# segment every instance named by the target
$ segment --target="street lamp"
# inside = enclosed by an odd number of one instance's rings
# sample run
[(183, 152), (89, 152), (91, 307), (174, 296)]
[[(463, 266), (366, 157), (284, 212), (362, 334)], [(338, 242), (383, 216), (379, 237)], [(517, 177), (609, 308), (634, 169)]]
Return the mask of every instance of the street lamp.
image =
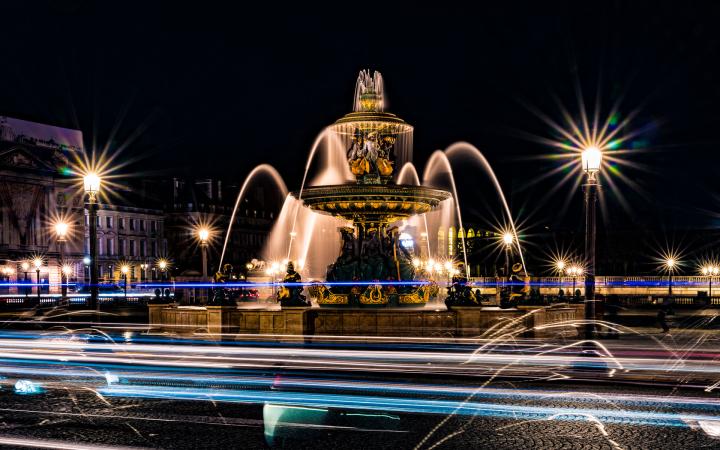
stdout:
[(599, 185), (596, 174), (600, 171), (602, 160), (602, 150), (596, 146), (590, 146), (582, 151), (581, 157), (582, 169), (587, 175), (586, 185), (584, 185), (585, 195), (585, 262), (586, 266), (585, 273), (585, 316), (587, 323), (585, 329), (585, 339), (592, 339), (594, 334), (595, 309), (595, 255), (596, 233), (596, 212), (597, 192)]
[(578, 265), (573, 265), (569, 267), (568, 266), (567, 273), (572, 277), (573, 281), (573, 285), (572, 294), (573, 298), (575, 296), (576, 288), (576, 281), (577, 277), (582, 275), (583, 273), (583, 268)]
[(667, 257), (664, 263), (665, 268), (668, 273), (668, 296), (672, 296), (672, 276), (674, 271), (678, 264), (675, 258), (671, 257)]
[(97, 199), (101, 184), (101, 178), (97, 173), (91, 172), (83, 177), (84, 190), (87, 195), (87, 201), (85, 205), (88, 212), (88, 228), (90, 259), (90, 309), (97, 309), (99, 293), (98, 284), (98, 260), (97, 215), (98, 206)]
[(36, 273), (37, 289), (36, 287), (38, 305), (40, 304), (41, 294), (41, 284), (40, 275), (41, 269), (43, 262), (42, 258), (36, 256), (33, 260), (33, 266), (35, 267)]
[(160, 259), (157, 264), (158, 268), (161, 272), (160, 279), (161, 283), (165, 281), (166, 270), (168, 267), (168, 261), (164, 259)]
[(66, 240), (69, 230), (69, 224), (61, 220), (55, 223), (54, 228), (55, 234), (56, 234), (59, 251), (59, 262), (61, 278), (61, 299), (64, 301), (67, 297), (67, 279), (63, 270), (65, 263), (65, 246)]
[(702, 273), (704, 276), (708, 276), (709, 284), (709, 294), (710, 302), (712, 302), (712, 280), (714, 276), (718, 276), (720, 273), (720, 269), (717, 265), (711, 264), (712, 265), (707, 265), (702, 268)]
[(504, 246), (505, 260), (505, 273), (508, 284), (510, 281), (510, 265), (509, 267), (510, 261), (509, 256), (513, 242), (514, 242), (514, 238), (513, 234), (508, 231), (503, 234), (502, 238)]
[(130, 266), (126, 264), (122, 264), (124, 265), (121, 265), (120, 270), (123, 275), (124, 281), (124, 299), (127, 303), (127, 287), (128, 275), (130, 268)]
[(197, 236), (200, 242), (201, 251), (202, 259), (202, 277), (204, 282), (207, 281), (208, 276), (207, 263), (207, 251), (208, 243), (210, 236), (210, 231), (207, 227), (202, 227), (197, 230)]
[(146, 271), (148, 267), (148, 264), (144, 263), (142, 263), (140, 264), (141, 272), (141, 282), (145, 282), (146, 276)]

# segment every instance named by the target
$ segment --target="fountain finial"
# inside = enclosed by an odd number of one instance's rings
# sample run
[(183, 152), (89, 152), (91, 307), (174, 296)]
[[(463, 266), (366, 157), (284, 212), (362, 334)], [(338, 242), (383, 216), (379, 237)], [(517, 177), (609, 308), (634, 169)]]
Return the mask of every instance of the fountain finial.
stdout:
[(377, 70), (371, 73), (369, 69), (360, 70), (356, 83), (354, 106), (354, 112), (384, 112), (383, 84), (382, 74)]

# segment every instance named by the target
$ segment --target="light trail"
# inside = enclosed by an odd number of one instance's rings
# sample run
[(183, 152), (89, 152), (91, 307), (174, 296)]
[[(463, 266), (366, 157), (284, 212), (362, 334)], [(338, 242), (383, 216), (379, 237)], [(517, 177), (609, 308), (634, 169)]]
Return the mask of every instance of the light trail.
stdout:
[[(118, 398), (156, 399), (167, 401), (221, 402), (263, 405), (267, 404), (330, 409), (378, 414), (428, 414), (442, 416), (488, 417), (518, 421), (581, 421), (667, 427), (687, 427), (720, 423), (720, 399), (708, 394), (720, 377), (720, 352), (712, 342), (694, 340), (681, 348), (659, 348), (652, 345), (607, 341), (601, 355), (582, 356), (583, 341), (548, 341), (463, 338), (450, 340), (431, 338), (272, 336), (243, 336), (241, 341), (209, 342), (195, 339), (146, 335), (99, 335), (94, 331), (66, 332), (0, 332), (0, 389), (7, 391), (19, 380), (29, 380), (41, 387), (43, 394), (93, 392), (105, 404), (108, 419), (124, 417), (114, 406)], [(677, 383), (680, 379), (685, 388), (696, 388), (693, 396), (678, 392), (672, 395), (637, 394), (604, 388), (600, 382), (652, 385)], [(511, 380), (528, 385), (510, 389), (484, 380)], [(464, 382), (421, 382), (414, 379), (435, 378), (464, 377)], [(572, 385), (579, 380), (592, 381), (595, 387), (591, 393)]]

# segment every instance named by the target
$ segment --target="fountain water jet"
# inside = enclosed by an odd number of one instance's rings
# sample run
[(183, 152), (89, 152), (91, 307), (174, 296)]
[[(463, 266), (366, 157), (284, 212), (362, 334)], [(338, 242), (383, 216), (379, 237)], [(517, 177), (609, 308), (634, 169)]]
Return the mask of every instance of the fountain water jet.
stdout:
[[(397, 184), (410, 184), (420, 186), (421, 184), (417, 171), (413, 163), (408, 161), (402, 167), (397, 177)], [(429, 240), (427, 214), (422, 214), (425, 232), (428, 257), (431, 255), (430, 238)], [(405, 179), (409, 177), (409, 181)]]
[(253, 169), (247, 176), (241, 187), (232, 212), (225, 238), (220, 259), (219, 266), (221, 269), (229, 238), (238, 208), (247, 188), (256, 176), (263, 174), (269, 175), (281, 192), (283, 197), (287, 197), (288, 191), (286, 185), (282, 177), (274, 167), (268, 164), (260, 164)]
[(465, 239), (465, 235), (460, 206), (459, 198), (457, 192), (456, 186), (450, 162), (446, 154), (440, 150), (436, 150), (431, 156), (426, 165), (423, 175), (423, 185), (428, 185), (432, 178), (431, 174), (434, 172), (434, 168), (438, 161), (444, 164), (446, 170), (449, 176), (455, 207), (460, 229), (463, 232), (460, 234), (461, 238), (466, 276), (469, 277), (469, 268), (467, 260), (467, 256)]
[[(515, 224), (510, 209), (503, 191), (498, 179), (491, 166), (480, 150), (470, 143), (460, 141), (451, 145), (445, 151), (449, 164), (449, 158), (457, 154), (467, 154), (479, 162), (490, 178), (502, 202), (506, 214), (514, 235), (517, 248), (519, 254), (525, 275), (527, 277), (527, 271)], [(453, 189), (455, 188), (453, 180)]]
[[(352, 180), (352, 175), (345, 161), (343, 143), (336, 134), (332, 132), (326, 127), (323, 131), (318, 134), (312, 146), (306, 162), (305, 168), (297, 200), (302, 202), (302, 195), (312, 164), (319, 149), (324, 150), (326, 155), (325, 162), (325, 167), (319, 176), (310, 183), (313, 185), (324, 183), (329, 184), (338, 184)], [(298, 214), (301, 208), (297, 208), (294, 213), (287, 253), (287, 259), (291, 258), (292, 250), (295, 239), (297, 233), (296, 229)], [(321, 146), (324, 140), (331, 140), (325, 146)], [(341, 155), (338, 159), (338, 153)]]

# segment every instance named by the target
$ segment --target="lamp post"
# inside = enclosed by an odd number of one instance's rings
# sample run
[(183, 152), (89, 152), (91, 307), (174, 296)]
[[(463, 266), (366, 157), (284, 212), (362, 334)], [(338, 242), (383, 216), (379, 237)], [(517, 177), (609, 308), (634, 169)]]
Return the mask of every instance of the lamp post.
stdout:
[(124, 299), (126, 303), (127, 301), (127, 288), (128, 274), (130, 269), (129, 265), (125, 264), (123, 264), (120, 269), (121, 273), (123, 274), (124, 286)]
[(84, 176), (84, 190), (87, 195), (87, 201), (85, 205), (88, 212), (88, 230), (90, 258), (90, 309), (97, 309), (99, 305), (98, 299), (99, 295), (98, 282), (98, 278), (97, 217), (97, 195), (100, 189), (101, 179), (96, 173), (91, 172)]
[(677, 262), (674, 258), (670, 257), (665, 260), (665, 267), (668, 273), (668, 296), (672, 297), (672, 276), (677, 264)]
[(567, 273), (570, 274), (573, 280), (573, 285), (572, 294), (573, 298), (575, 296), (576, 288), (576, 283), (577, 277), (582, 275), (583, 273), (583, 268), (578, 265), (572, 265), (567, 269)]
[(197, 230), (197, 235), (200, 242), (201, 251), (202, 257), (202, 273), (203, 281), (207, 281), (208, 274), (207, 267), (207, 251), (208, 243), (210, 235), (210, 230), (206, 228), (202, 227)]
[(160, 271), (160, 283), (162, 296), (164, 297), (165, 291), (167, 288), (163, 286), (165, 279), (166, 273), (167, 267), (168, 269), (168, 264), (167, 260), (163, 259), (160, 259), (157, 264), (158, 268)]
[(61, 298), (63, 302), (67, 297), (67, 279), (64, 272), (65, 262), (65, 244), (69, 229), (69, 223), (62, 221), (57, 221), (54, 226), (54, 230), (57, 237), (57, 243), (59, 251), (59, 263), (61, 279)]
[(702, 274), (708, 277), (709, 289), (709, 297), (711, 303), (712, 301), (712, 284), (713, 276), (717, 276), (720, 272), (720, 267), (713, 265), (707, 265), (702, 268)]
[(146, 271), (148, 267), (148, 264), (144, 263), (142, 263), (140, 264), (141, 272), (141, 282), (143, 282), (144, 283), (146, 279)]
[[(208, 243), (210, 235), (210, 230), (205, 227), (200, 227), (197, 231), (197, 236), (200, 242), (201, 253), (202, 263), (202, 279), (203, 283), (208, 282), (208, 268), (207, 253)], [(207, 289), (202, 289), (201, 292), (203, 297), (207, 298)]]
[(599, 186), (596, 174), (600, 171), (602, 160), (602, 152), (597, 146), (591, 146), (583, 150), (581, 157), (582, 169), (588, 175), (584, 186), (585, 212), (585, 262), (586, 266), (585, 273), (585, 317), (587, 322), (585, 328), (585, 339), (592, 339), (594, 334), (595, 309), (595, 256), (596, 234), (596, 211), (597, 193)]
[(513, 234), (509, 232), (505, 232), (502, 237), (504, 245), (505, 261), (505, 270), (506, 280), (509, 284), (510, 280), (510, 265), (509, 267), (510, 261), (509, 256), (513, 242), (514, 242), (514, 238)]
[(64, 287), (64, 291), (63, 302), (65, 304), (69, 304), (67, 301), (67, 284), (71, 274), (73, 274), (74, 270), (72, 266), (68, 264), (64, 264), (61, 269), (64, 278), (66, 283), (63, 287)]
[(36, 289), (37, 297), (37, 304), (40, 305), (41, 295), (41, 285), (40, 274), (43, 261), (40, 257), (33, 258), (33, 265), (36, 271), (36, 277), (37, 285)]

